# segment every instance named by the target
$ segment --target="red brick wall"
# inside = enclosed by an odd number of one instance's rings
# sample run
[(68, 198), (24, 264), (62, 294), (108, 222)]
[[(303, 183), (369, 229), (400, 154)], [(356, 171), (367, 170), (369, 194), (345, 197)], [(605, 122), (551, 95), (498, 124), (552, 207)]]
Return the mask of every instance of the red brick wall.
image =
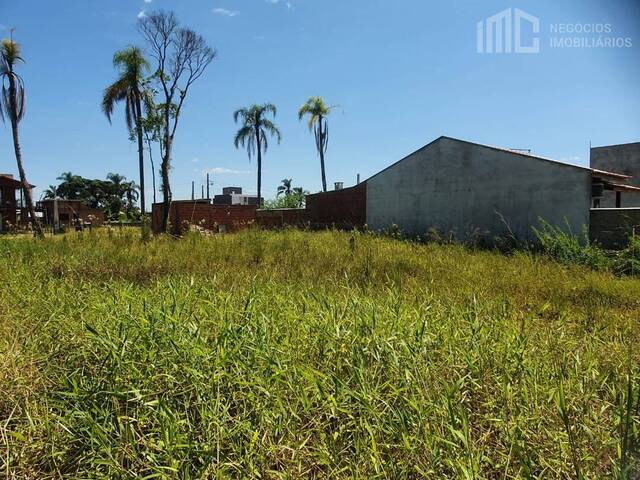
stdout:
[(308, 219), (312, 226), (317, 227), (326, 227), (334, 225), (339, 228), (349, 228), (365, 226), (366, 220), (366, 181), (358, 185), (340, 190), (310, 195), (306, 196), (306, 206)]
[(263, 210), (257, 211), (257, 224), (264, 228), (281, 228), (285, 226), (304, 226), (308, 221), (306, 209), (276, 209), (274, 210)]
[[(177, 235), (185, 224), (199, 225), (206, 229), (216, 231), (218, 226), (224, 226), (227, 232), (235, 231), (253, 224), (256, 219), (256, 206), (235, 205), (231, 206), (214, 205), (196, 202), (173, 202), (170, 209), (169, 220), (171, 227), (171, 232)], [(161, 232), (162, 216), (162, 204), (153, 204), (152, 211), (152, 228), (155, 233)]]

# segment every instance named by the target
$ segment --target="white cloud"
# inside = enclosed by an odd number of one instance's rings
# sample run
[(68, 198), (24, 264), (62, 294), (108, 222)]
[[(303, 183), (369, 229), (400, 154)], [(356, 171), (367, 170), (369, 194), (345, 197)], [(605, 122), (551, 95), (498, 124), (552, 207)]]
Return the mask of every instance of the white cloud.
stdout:
[(153, 0), (144, 0), (144, 3), (148, 4), (152, 3)]
[(146, 14), (144, 9), (142, 9), (142, 11), (141, 9), (137, 15), (137, 18), (140, 19), (146, 17)]
[(293, 5), (292, 1), (288, 0), (287, 1), (281, 0), (265, 0), (266, 2), (271, 4), (274, 5), (282, 4), (286, 5), (287, 9), (293, 9)]
[(215, 167), (213, 168), (202, 170), (202, 174), (205, 175), (208, 173), (214, 175), (228, 174), (231, 175), (246, 175), (255, 173), (252, 171), (235, 170), (223, 167)]
[(197, 163), (199, 162), (199, 158), (195, 157), (191, 160), (193, 163)]
[(224, 16), (232, 17), (236, 16), (240, 14), (240, 12), (236, 10), (230, 10), (223, 8), (214, 8), (212, 11), (214, 14)]

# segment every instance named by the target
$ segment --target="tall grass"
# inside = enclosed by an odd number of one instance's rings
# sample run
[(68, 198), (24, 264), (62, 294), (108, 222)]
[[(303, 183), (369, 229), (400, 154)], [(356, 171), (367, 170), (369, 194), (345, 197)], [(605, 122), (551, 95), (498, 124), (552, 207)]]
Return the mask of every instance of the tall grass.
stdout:
[(640, 280), (558, 263), (532, 254), (517, 253), (509, 257), (450, 245), (420, 245), (366, 234), (250, 231), (227, 236), (140, 240), (138, 232), (126, 231), (38, 241), (0, 239), (0, 471), (8, 478), (570, 478), (632, 477), (637, 468), (639, 372), (637, 351)]

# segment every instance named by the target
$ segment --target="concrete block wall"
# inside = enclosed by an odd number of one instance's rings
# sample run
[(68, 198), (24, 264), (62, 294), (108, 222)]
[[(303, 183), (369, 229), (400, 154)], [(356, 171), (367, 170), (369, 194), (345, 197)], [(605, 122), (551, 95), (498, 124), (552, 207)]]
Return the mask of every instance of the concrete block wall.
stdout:
[[(634, 186), (640, 186), (640, 142), (626, 144), (598, 147), (591, 148), (591, 156), (590, 163), (592, 168), (633, 176), (627, 183)], [(621, 207), (640, 207), (640, 193), (632, 192), (621, 192)], [(604, 196), (600, 201), (601, 208), (612, 208), (616, 206), (615, 192), (609, 191), (605, 191)]]
[(625, 248), (628, 244), (630, 236), (634, 234), (640, 234), (640, 208), (599, 208), (597, 209), (591, 209), (590, 214), (591, 223), (590, 228), (590, 238), (592, 242), (596, 242), (606, 249), (616, 249)]

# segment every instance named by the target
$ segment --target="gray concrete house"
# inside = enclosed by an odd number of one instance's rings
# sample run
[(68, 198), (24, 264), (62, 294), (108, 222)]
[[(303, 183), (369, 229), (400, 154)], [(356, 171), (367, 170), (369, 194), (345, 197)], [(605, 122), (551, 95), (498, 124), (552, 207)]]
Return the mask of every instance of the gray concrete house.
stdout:
[(628, 195), (640, 195), (640, 186), (633, 185), (631, 175), (608, 170), (608, 166), (617, 167), (618, 163), (602, 164), (600, 169), (568, 164), (521, 151), (489, 146), (443, 136), (357, 185), (343, 189), (338, 183), (335, 191), (307, 195), (305, 218), (313, 226), (335, 226), (340, 228), (367, 227), (380, 231), (396, 225), (408, 236), (423, 235), (434, 232), (463, 241), (471, 238), (491, 243), (498, 237), (530, 241), (537, 241), (534, 229), (541, 227), (543, 221), (581, 238), (588, 231), (591, 239), (611, 248), (622, 247), (635, 232), (640, 232), (640, 209), (610, 208), (590, 208), (609, 198), (624, 198)]
[(366, 182), (366, 222), (372, 229), (383, 229), (394, 223), (409, 235), (423, 235), (431, 230), (453, 235), (461, 241), (474, 234), (490, 238), (497, 236), (512, 236), (526, 240), (535, 240), (533, 228), (540, 226), (540, 219), (579, 235), (589, 224), (589, 211), (592, 199), (592, 172), (589, 168), (567, 164), (517, 151), (488, 146), (443, 136), (370, 178)]

